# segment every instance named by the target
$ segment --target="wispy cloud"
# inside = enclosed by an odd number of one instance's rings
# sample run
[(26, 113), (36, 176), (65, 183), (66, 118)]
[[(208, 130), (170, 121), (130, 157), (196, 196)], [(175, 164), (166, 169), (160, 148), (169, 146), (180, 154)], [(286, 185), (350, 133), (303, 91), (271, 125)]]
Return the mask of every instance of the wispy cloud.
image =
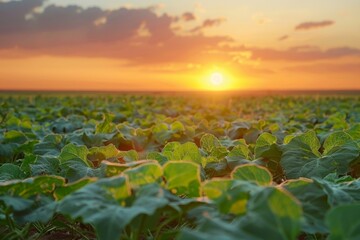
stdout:
[(289, 35), (284, 35), (280, 37), (279, 36), (278, 41), (284, 41), (288, 39), (289, 39)]
[(298, 72), (304, 73), (305, 72), (309, 73), (322, 74), (326, 73), (337, 74), (360, 74), (360, 63), (319, 63), (321, 64), (316, 64), (298, 65), (284, 68), (284, 70)]
[(216, 26), (218, 26), (227, 20), (224, 18), (216, 18), (214, 19), (208, 19), (204, 20), (201, 26), (196, 27), (191, 30), (191, 32), (198, 32), (204, 29)]
[(299, 31), (300, 30), (309, 30), (314, 29), (327, 27), (332, 25), (336, 23), (334, 21), (326, 20), (324, 21), (317, 21), (319, 22), (313, 21), (305, 22), (298, 24), (295, 28), (295, 30)]
[(185, 21), (192, 21), (196, 19), (196, 17), (193, 13), (189, 12), (186, 12), (182, 14), (182, 19)]
[[(123, 8), (108, 10), (97, 8), (84, 8), (77, 6), (70, 6), (64, 7), (52, 5), (44, 6), (42, 0), (26, 0), (20, 1), (0, 2), (0, 57), (18, 57), (32, 55), (91, 57), (107, 58), (123, 60), (130, 65), (140, 67), (174, 63), (186, 66), (190, 62), (195, 66), (218, 62), (231, 65), (236, 69), (241, 67), (245, 68), (244, 62), (258, 62), (266, 66), (249, 67), (249, 74), (261, 73), (262, 74), (271, 73), (272, 68), (267, 66), (265, 62), (290, 62), (294, 63), (311, 62), (322, 60), (335, 61), (340, 58), (353, 57), (360, 58), (360, 49), (353, 47), (336, 47), (328, 49), (323, 49), (312, 46), (299, 46), (283, 50), (272, 48), (261, 48), (254, 46), (241, 46), (229, 36), (223, 35), (207, 36), (202, 30), (223, 24), (225, 18), (212, 18), (204, 20), (201, 25), (192, 29), (184, 29), (185, 34), (180, 33), (173, 27), (181, 21), (192, 21), (195, 17), (194, 13), (189, 12), (176, 16), (165, 13), (160, 14), (153, 8)], [(290, 35), (284, 35), (277, 39), (284, 42)], [(34, 11), (37, 7), (42, 7), (42, 11)], [(31, 13), (30, 19), (24, 17)], [(352, 69), (358, 66), (354, 65)]]

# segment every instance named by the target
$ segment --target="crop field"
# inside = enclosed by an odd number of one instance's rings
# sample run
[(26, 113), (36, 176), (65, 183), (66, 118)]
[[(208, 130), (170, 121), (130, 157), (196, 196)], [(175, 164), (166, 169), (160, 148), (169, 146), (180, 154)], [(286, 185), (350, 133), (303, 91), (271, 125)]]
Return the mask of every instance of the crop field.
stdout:
[(360, 95), (244, 96), (197, 95), (191, 96), (156, 94), (70, 95), (2, 94), (0, 101), (0, 240), (67, 239), (134, 240), (163, 239), (191, 240), (258, 240), (262, 239), (279, 240), (359, 240), (360, 234)]

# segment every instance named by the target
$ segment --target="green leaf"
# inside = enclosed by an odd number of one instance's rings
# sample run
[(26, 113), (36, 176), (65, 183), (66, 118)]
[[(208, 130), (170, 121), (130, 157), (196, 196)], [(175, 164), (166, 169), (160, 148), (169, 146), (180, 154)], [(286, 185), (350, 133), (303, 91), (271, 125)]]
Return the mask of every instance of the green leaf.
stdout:
[(81, 160), (86, 166), (90, 167), (90, 165), (87, 159), (87, 154), (88, 156), (89, 151), (86, 146), (77, 146), (71, 143), (70, 143), (65, 146), (64, 147), (61, 152), (59, 158), (61, 164), (63, 164), (68, 161), (72, 160), (72, 161), (76, 160), (75, 161)]
[(185, 228), (181, 230), (180, 234), (177, 236), (176, 240), (219, 240), (217, 239), (226, 240), (237, 240), (242, 239), (251, 240), (260, 239), (249, 235), (240, 229), (239, 229), (238, 225), (231, 222), (227, 222), (217, 218), (211, 218), (207, 211), (203, 212), (204, 218), (199, 228), (195, 230)]
[(201, 148), (205, 150), (206, 152), (210, 154), (216, 148), (221, 146), (220, 142), (214, 135), (210, 134), (205, 134), (201, 137), (200, 141), (200, 144)]
[(299, 200), (302, 206), (304, 214), (304, 218), (302, 222), (302, 230), (306, 233), (310, 234), (323, 233), (327, 233), (328, 231), (324, 221), (326, 212), (331, 208), (328, 202), (326, 193), (324, 192), (322, 187), (309, 179), (298, 179), (296, 180), (291, 180), (285, 183), (283, 187)]
[(162, 154), (158, 152), (149, 152), (146, 157), (146, 158), (150, 160), (154, 160), (158, 161), (161, 165), (165, 164), (168, 160), (167, 157), (166, 157)]
[(135, 167), (145, 163), (147, 163), (150, 161), (148, 160), (139, 160), (141, 161), (136, 161), (123, 164), (119, 163), (115, 163), (107, 161), (102, 161), (101, 163), (101, 167), (102, 171), (105, 176), (110, 177), (119, 175), (127, 169)]
[(209, 157), (206, 159), (205, 164), (206, 166), (206, 163), (212, 162), (211, 159), (215, 159), (213, 161), (219, 162), (221, 160), (225, 157), (227, 156), (228, 152), (226, 147), (222, 146), (220, 142), (214, 135), (210, 134), (204, 134), (200, 140), (200, 145), (202, 149), (206, 152)]
[(349, 164), (359, 156), (359, 150), (357, 146), (353, 141), (347, 142), (343, 140), (336, 140), (337, 133), (333, 138), (331, 135), (328, 137), (329, 141), (325, 140), (326, 145), (322, 157), (318, 150), (320, 147), (320, 143), (314, 131), (310, 131), (294, 138), (287, 144), (283, 146), (283, 153), (281, 161), (281, 164), (284, 169), (286, 176), (291, 179), (302, 177), (318, 177), (322, 178), (330, 173), (335, 171), (339, 174), (346, 174), (349, 170)]
[(256, 237), (256, 239), (261, 239), (296, 240), (300, 230), (300, 221), (302, 214), (301, 206), (296, 199), (289, 194), (277, 188), (268, 187), (258, 192), (248, 200), (247, 211), (246, 215), (240, 219), (240, 228), (249, 234)]
[(47, 175), (45, 174), (52, 175), (59, 175), (60, 171), (60, 163), (59, 159), (54, 157), (48, 156), (39, 156), (32, 165), (31, 163), (30, 165), (30, 169), (32, 176), (43, 175)]
[(344, 132), (336, 132), (331, 134), (326, 138), (326, 139), (323, 145), (324, 149), (323, 155), (327, 155), (330, 154), (340, 147), (348, 143), (348, 142), (352, 142), (352, 140), (351, 136)]
[(98, 166), (100, 162), (104, 160), (117, 161), (119, 156), (120, 156), (120, 152), (113, 144), (109, 144), (109, 145), (98, 147), (92, 147), (89, 151), (88, 156), (87, 154), (87, 159), (91, 161), (95, 166)]
[(37, 195), (41, 194), (46, 195), (51, 195), (51, 194), (57, 186), (63, 186), (65, 182), (64, 178), (56, 176), (38, 176), (38, 177), (23, 179), (25, 180), (16, 180), (4, 182), (0, 185), (0, 193), (5, 195), (7, 194), (13, 196), (19, 196), (24, 198), (28, 198)]
[(173, 132), (184, 132), (185, 130), (185, 128), (183, 124), (179, 121), (174, 121), (176, 122), (172, 123), (170, 127)]
[[(201, 163), (202, 160), (200, 152), (198, 148), (195, 143), (189, 142), (182, 144), (175, 144), (171, 147), (173, 147), (173, 151), (169, 154), (163, 154), (166, 156), (171, 160), (182, 160), (191, 161), (197, 163)], [(169, 152), (171, 151), (166, 151)]]
[(226, 158), (227, 161), (230, 168), (230, 169), (234, 169), (237, 166), (245, 163), (249, 163), (251, 160), (252, 159), (251, 152), (245, 142), (246, 141), (242, 141), (237, 145), (231, 150)]
[(237, 167), (232, 171), (231, 176), (232, 179), (236, 179), (241, 180), (254, 182), (259, 185), (263, 186), (267, 186), (272, 184), (272, 176), (270, 172), (264, 167), (251, 164), (246, 164)]
[(41, 156), (45, 155), (58, 156), (60, 153), (63, 145), (62, 142), (63, 138), (61, 135), (55, 134), (51, 134), (53, 135), (49, 135), (45, 136), (43, 140), (34, 146), (34, 154), (40, 155)]
[(138, 161), (139, 159), (138, 153), (134, 150), (131, 150), (127, 151), (121, 151), (119, 154), (119, 156), (123, 158), (125, 162), (129, 163), (131, 162)]
[(237, 186), (238, 182), (234, 180), (226, 179), (213, 179), (203, 184), (203, 192), (207, 197), (215, 202), (220, 212), (227, 214), (229, 213), (239, 215), (243, 215), (246, 211), (246, 207), (249, 196), (248, 188), (239, 187)]
[(137, 188), (143, 185), (158, 182), (160, 178), (161, 179), (163, 172), (162, 167), (155, 161), (150, 161), (150, 160), (147, 162), (142, 164), (142, 165), (131, 168), (124, 171), (123, 174), (127, 176), (129, 180), (129, 182), (132, 188)]
[(13, 130), (9, 130), (11, 131), (5, 132), (4, 137), (5, 141), (3, 142), (8, 143), (16, 143), (21, 144), (25, 143), (28, 139), (25, 134), (19, 131)]
[(57, 199), (55, 200), (60, 200), (79, 189), (80, 189), (90, 183), (95, 182), (96, 178), (84, 178), (75, 182), (61, 186), (57, 187), (54, 192), (54, 197)]
[(106, 114), (104, 117), (104, 119), (101, 123), (97, 124), (95, 131), (95, 134), (99, 134), (103, 133), (107, 134), (108, 133), (112, 133), (116, 131), (116, 126), (113, 122), (112, 124), (112, 117), (110, 115)]
[(360, 123), (356, 123), (358, 124), (355, 124), (348, 130), (345, 132), (348, 134), (352, 137), (352, 139), (356, 140), (360, 140)]
[(139, 189), (133, 202), (125, 205), (126, 202), (119, 203), (126, 195), (115, 196), (120, 190), (127, 188), (129, 195), (129, 190), (127, 187), (126, 178), (122, 177), (117, 178), (103, 179), (95, 183), (89, 184), (64, 198), (59, 204), (58, 212), (68, 215), (75, 219), (80, 217), (84, 223), (89, 223), (93, 225), (99, 240), (105, 240), (120, 239), (124, 228), (136, 218), (142, 215), (151, 216), (155, 215), (156, 211), (159, 211), (168, 205), (169, 201), (165, 196), (164, 190), (155, 185), (147, 185)]
[(0, 201), (4, 203), (6, 207), (7, 206), (10, 207), (15, 211), (23, 211), (29, 208), (33, 205), (33, 201), (19, 197), (9, 196), (0, 196)]
[(77, 159), (73, 159), (75, 160), (68, 160), (64, 162), (61, 166), (62, 170), (62, 176), (63, 176), (69, 180), (69, 182), (73, 182), (85, 177), (100, 177), (102, 176), (102, 172), (101, 168), (94, 169), (85, 164), (84, 162)]
[(323, 190), (327, 195), (327, 199), (328, 203), (332, 206), (336, 206), (340, 205), (345, 204), (360, 202), (360, 179), (357, 179), (353, 181), (336, 183), (316, 178), (314, 182), (320, 185), (323, 189)]
[(15, 221), (19, 224), (23, 225), (29, 223), (41, 222), (42, 223), (48, 223), (53, 216), (55, 212), (57, 206), (57, 202), (54, 202), (51, 198), (42, 196), (37, 196), (37, 198), (33, 201), (32, 206), (29, 206), (28, 208), (21, 211), (16, 211), (13, 213)]
[(25, 175), (24, 173), (19, 166), (13, 164), (7, 163), (4, 164), (0, 166), (0, 182), (3, 181), (5, 181), (17, 179), (21, 179), (25, 177)]
[(256, 141), (254, 150), (255, 154), (255, 158), (261, 158), (259, 157), (270, 158), (280, 158), (281, 156), (281, 152), (276, 145), (277, 139), (276, 137), (269, 133), (262, 133)]
[(360, 238), (360, 223), (359, 219), (360, 207), (360, 203), (351, 204), (339, 206), (332, 209), (326, 214), (326, 223), (330, 230), (330, 234), (328, 238), (330, 240), (344, 240), (342, 239), (351, 240), (356, 240)]
[(189, 197), (196, 197), (200, 196), (200, 166), (191, 162), (185, 162), (171, 161), (166, 163), (163, 167), (164, 171), (164, 175), (166, 183), (166, 188), (172, 192), (178, 195), (185, 195)]
[(159, 123), (152, 128), (152, 132), (154, 137), (157, 142), (161, 144), (165, 144), (167, 141), (171, 139), (173, 132), (172, 130), (169, 130), (169, 128), (167, 124), (163, 123)]
[(11, 143), (7, 144), (0, 144), (0, 162), (13, 162), (13, 158), (15, 154), (17, 149), (19, 146), (19, 144), (14, 143)]

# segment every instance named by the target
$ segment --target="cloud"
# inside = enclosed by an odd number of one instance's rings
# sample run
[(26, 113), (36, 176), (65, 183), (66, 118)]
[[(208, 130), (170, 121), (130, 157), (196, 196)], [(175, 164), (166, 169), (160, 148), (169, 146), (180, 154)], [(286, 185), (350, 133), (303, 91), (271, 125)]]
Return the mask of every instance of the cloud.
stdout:
[[(360, 49), (343, 46), (338, 48), (322, 49), (312, 46), (298, 46), (283, 50), (243, 46), (239, 46), (230, 36), (206, 36), (201, 30), (222, 24), (226, 20), (222, 18), (205, 19), (201, 25), (195, 28), (181, 31), (187, 33), (182, 35), (173, 26), (179, 23), (180, 18), (184, 21), (192, 19), (191, 13), (187, 12), (179, 16), (158, 13), (152, 8), (123, 8), (108, 10), (97, 8), (84, 8), (77, 6), (68, 6), (64, 7), (52, 5), (43, 6), (43, 0), (26, 0), (21, 1), (0, 2), (0, 57), (12, 57), (48, 55), (53, 56), (63, 56), (109, 58), (122, 60), (132, 66), (152, 66), (164, 64), (182, 64), (186, 66), (189, 62), (198, 65), (222, 63), (245, 68), (244, 63), (257, 62), (266, 66), (248, 67), (248, 72), (253, 74), (257, 73), (264, 74), (273, 72), (265, 63), (275, 61), (298, 62), (339, 59), (344, 57), (360, 57)], [(279, 38), (279, 42), (286, 40), (289, 36), (285, 35)], [(42, 11), (34, 11), (37, 7), (42, 7)], [(31, 18), (26, 18), (27, 14), (31, 14)]]
[(213, 19), (208, 19), (204, 20), (201, 26), (196, 27), (191, 30), (191, 32), (198, 32), (204, 29), (216, 26), (218, 26), (223, 23), (226, 19), (224, 18), (217, 18)]
[(360, 57), (360, 49), (356, 48), (347, 47), (329, 48), (331, 49), (322, 50), (316, 47), (312, 46), (298, 46), (284, 50), (280, 50), (269, 48), (244, 47), (240, 47), (237, 49), (242, 50), (252, 51), (252, 59), (257, 59), (273, 61), (295, 61), (293, 62), (302, 61), (313, 61), (331, 59), (338, 59), (344, 57), (348, 57), (352, 56), (356, 57)]
[(305, 22), (301, 23), (295, 27), (295, 30), (309, 30), (318, 28), (322, 28), (330, 26), (336, 23), (334, 21), (326, 20), (325, 21), (313, 22)]
[(15, 32), (22, 31), (26, 31), (30, 27), (29, 23), (26, 19), (27, 14), (32, 12), (35, 8), (41, 6), (45, 0), (28, 0), (26, 1), (18, 1), (4, 2), (0, 2), (0, 34), (9, 34)]
[(360, 74), (360, 63), (323, 63), (319, 64), (316, 64), (298, 65), (285, 68), (283, 69), (287, 71), (299, 72), (304, 73), (304, 72), (308, 73), (321, 74), (327, 73), (336, 74)]
[(196, 17), (193, 13), (189, 12), (186, 12), (182, 14), (182, 19), (185, 21), (192, 21), (196, 19)]
[(280, 37), (279, 36), (278, 41), (284, 41), (288, 39), (289, 39), (289, 35), (284, 35)]

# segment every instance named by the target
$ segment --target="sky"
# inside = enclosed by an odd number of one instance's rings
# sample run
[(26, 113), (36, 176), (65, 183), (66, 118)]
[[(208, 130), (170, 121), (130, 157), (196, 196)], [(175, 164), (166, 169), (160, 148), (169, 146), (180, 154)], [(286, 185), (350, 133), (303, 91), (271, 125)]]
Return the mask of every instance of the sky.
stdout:
[(328, 90), (341, 89), (360, 90), (360, 0), (304, 0), (300, 1), (278, 0), (216, 0), (193, 1), (189, 0), (175, 1), (135, 0), (131, 1), (115, 0), (38, 0), (0, 1), (0, 90), (74, 90), (97, 91), (169, 91), (202, 90), (300, 90), (321, 89)]

